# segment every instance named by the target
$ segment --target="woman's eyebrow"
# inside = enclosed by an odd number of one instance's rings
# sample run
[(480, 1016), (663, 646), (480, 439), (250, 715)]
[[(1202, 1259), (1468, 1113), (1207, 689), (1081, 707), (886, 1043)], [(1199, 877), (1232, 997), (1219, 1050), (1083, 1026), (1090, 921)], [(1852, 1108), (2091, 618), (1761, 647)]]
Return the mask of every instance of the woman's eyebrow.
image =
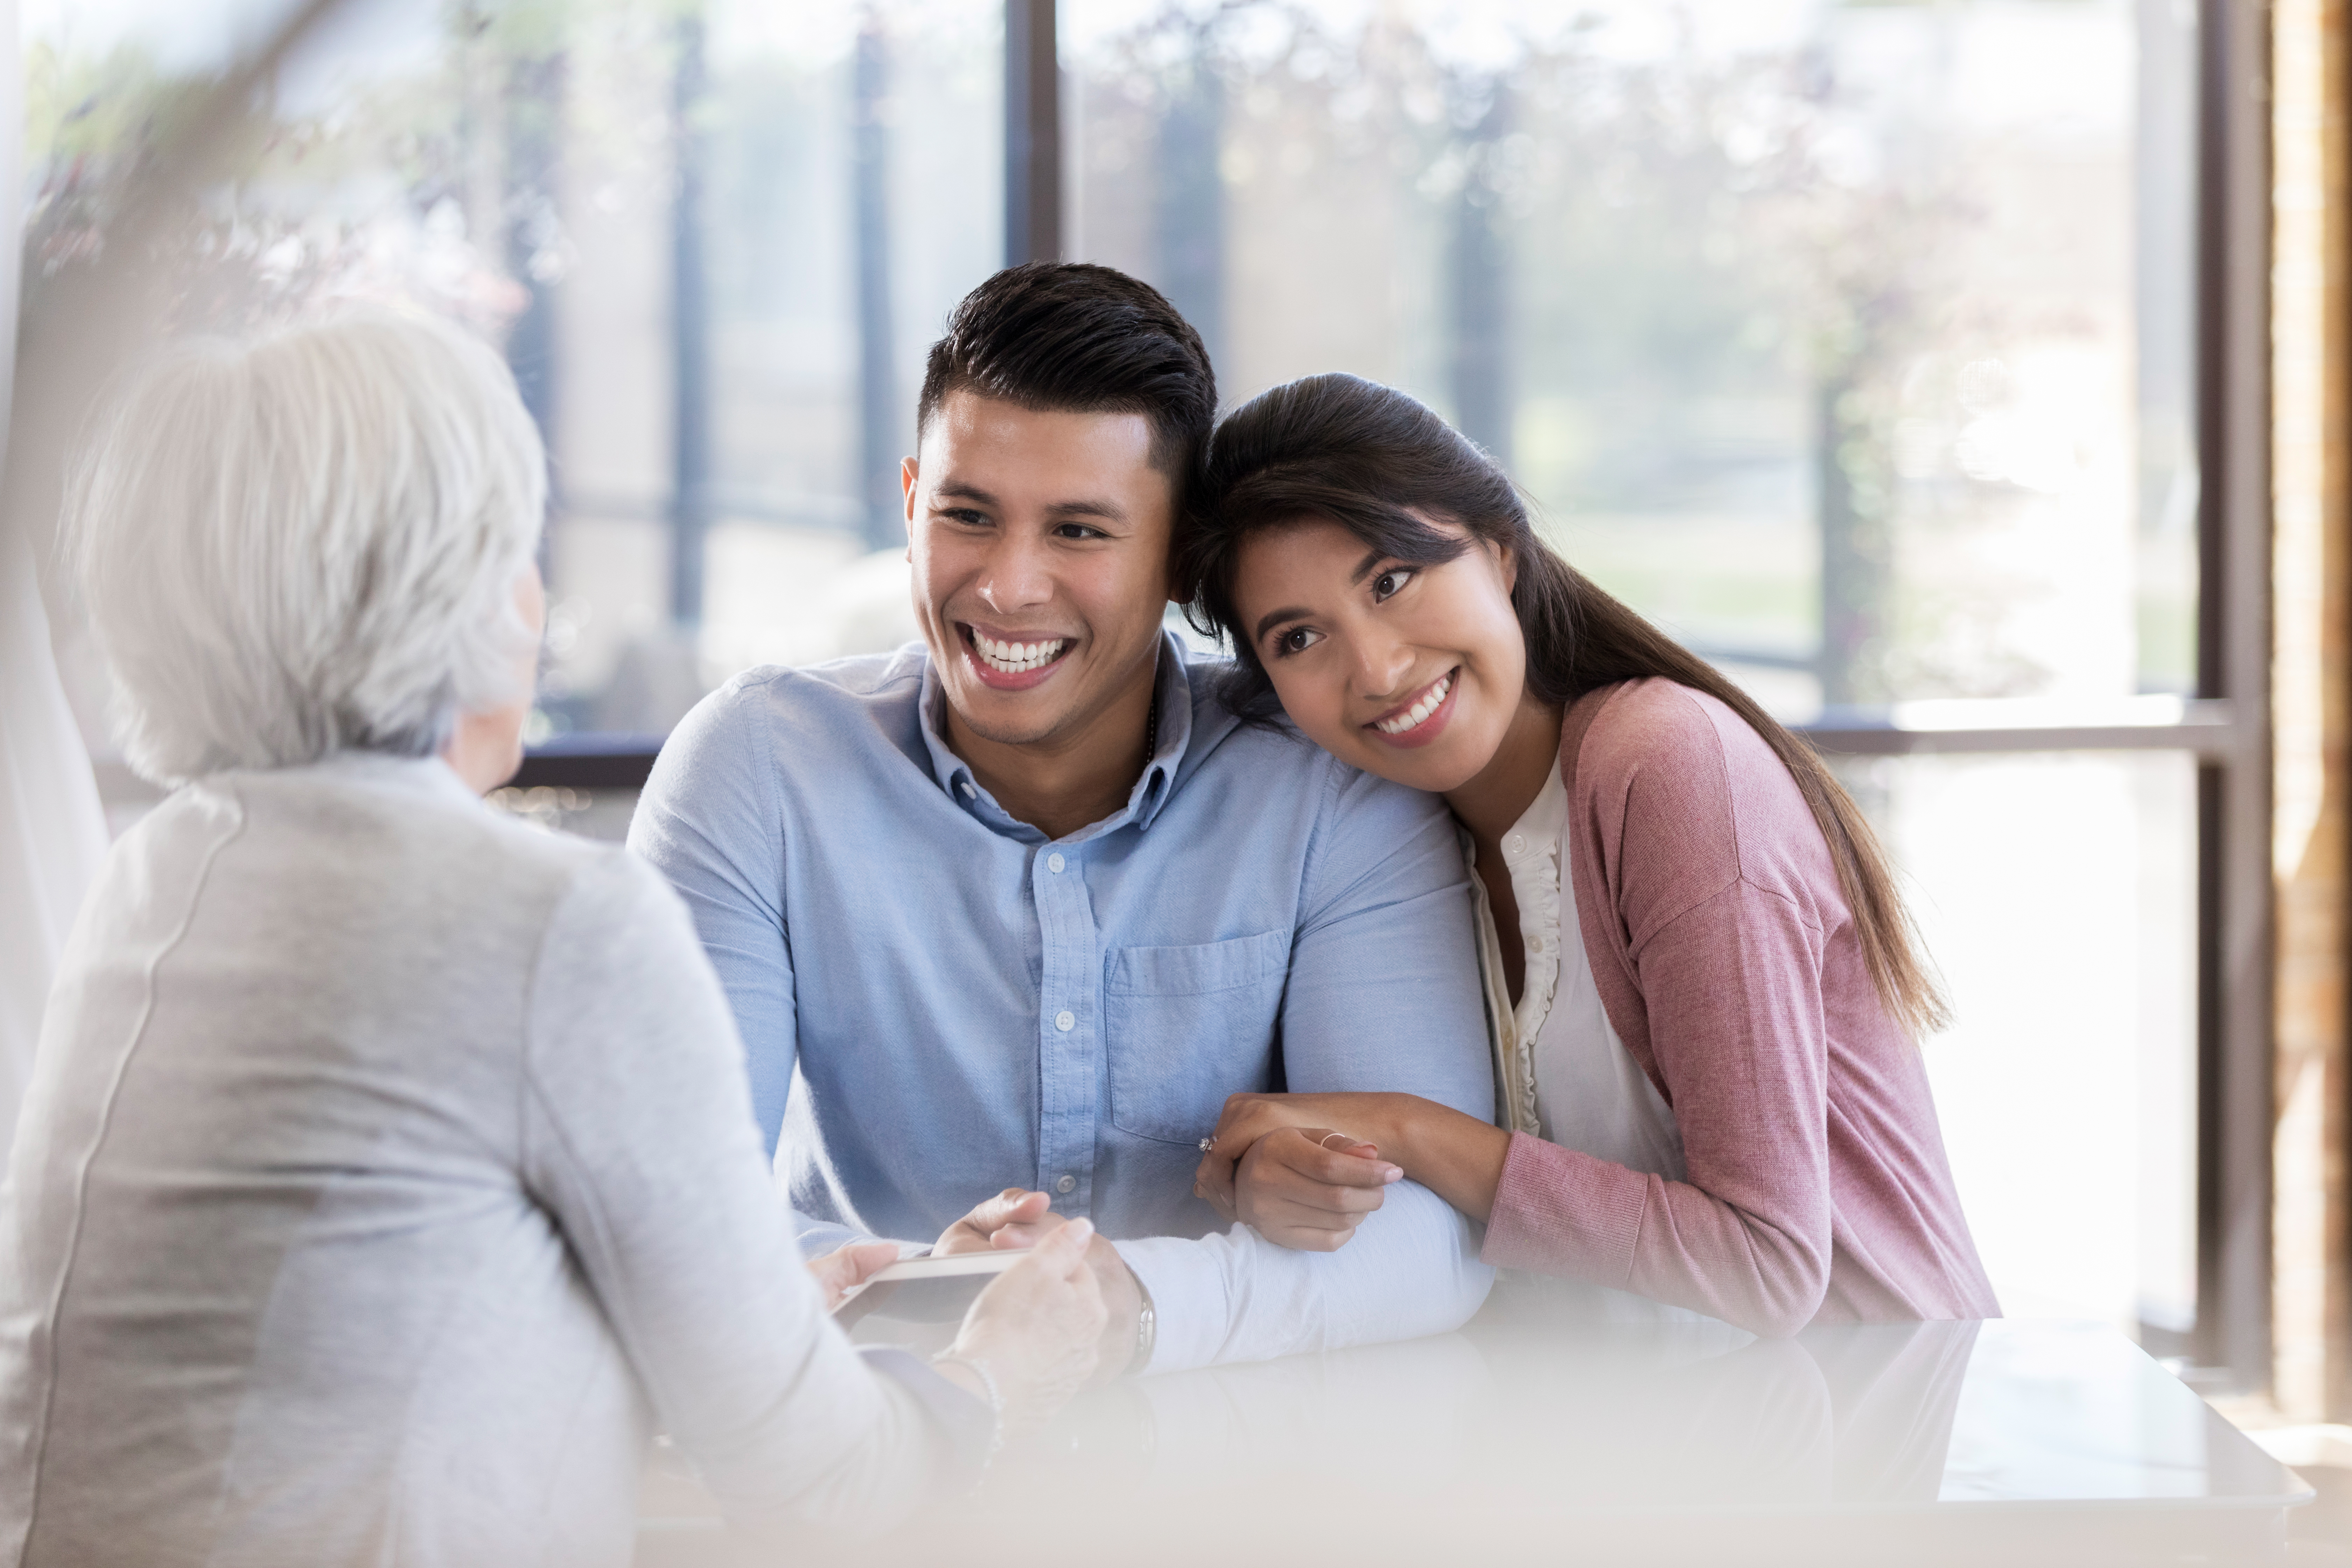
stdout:
[[(1277, 624), (1285, 621), (1309, 617), (1313, 612), (1304, 607), (1291, 606), (1274, 610), (1262, 616), (1255, 626), (1253, 640), (1260, 640)], [(1375, 550), (1365, 556), (1350, 575), (1350, 585), (1360, 584), (1385, 557), (1382, 552)]]
[(1278, 624), (1288, 620), (1307, 618), (1312, 612), (1305, 608), (1293, 606), (1274, 610), (1260, 618), (1254, 634), (1253, 641), (1262, 640), (1269, 630)]

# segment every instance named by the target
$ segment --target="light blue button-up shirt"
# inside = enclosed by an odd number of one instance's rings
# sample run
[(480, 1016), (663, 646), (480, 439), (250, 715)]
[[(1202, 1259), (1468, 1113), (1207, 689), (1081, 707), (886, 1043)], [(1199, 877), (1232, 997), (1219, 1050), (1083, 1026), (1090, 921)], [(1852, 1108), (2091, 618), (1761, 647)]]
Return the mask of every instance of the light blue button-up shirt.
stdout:
[(1191, 660), (1171, 637), (1160, 650), (1159, 747), (1119, 812), (1056, 841), (1008, 816), (941, 740), (944, 699), (925, 649), (741, 675), (698, 705), (665, 746), (638, 806), (630, 840), (684, 895), (732, 1002), (746, 1049), (754, 1104), (813, 1252), (863, 1235), (929, 1242), (977, 1202), (1011, 1184), (1046, 1190), (1060, 1213), (1091, 1215), (1152, 1294), (1159, 1315), (1155, 1371), (1448, 1331), (1475, 1310), (1490, 1282), (1466, 1221), (1424, 1188), (1402, 1182), (1339, 1253), (1291, 1252), (1220, 1221), (1191, 1191), (1199, 1144), (1234, 1090), (1402, 1090), (1488, 1119), (1493, 1097), (1468, 885), (1452, 820), (1440, 802), (1343, 765), (1289, 730), (1242, 724), (1210, 695), (1218, 665)]

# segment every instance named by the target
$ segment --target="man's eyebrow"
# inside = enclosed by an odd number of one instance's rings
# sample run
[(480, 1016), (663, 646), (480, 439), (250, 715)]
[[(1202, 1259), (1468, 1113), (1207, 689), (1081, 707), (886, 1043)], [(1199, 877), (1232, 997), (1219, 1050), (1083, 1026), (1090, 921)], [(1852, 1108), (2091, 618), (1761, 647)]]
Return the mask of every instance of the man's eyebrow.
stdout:
[(1277, 625), (1286, 621), (1307, 618), (1312, 614), (1307, 608), (1294, 606), (1276, 609), (1261, 617), (1255, 630), (1253, 641), (1260, 641)]
[[(1126, 510), (1110, 500), (1085, 499), (1049, 503), (1045, 510), (1050, 517), (1091, 517), (1124, 524), (1129, 520)], [(941, 482), (934, 492), (935, 496), (975, 502), (987, 507), (999, 507), (1001, 503), (995, 495), (971, 483), (951, 478)]]
[(1129, 520), (1125, 508), (1108, 500), (1089, 499), (1050, 503), (1045, 510), (1049, 515), (1060, 517), (1095, 517), (1105, 521), (1124, 523)]

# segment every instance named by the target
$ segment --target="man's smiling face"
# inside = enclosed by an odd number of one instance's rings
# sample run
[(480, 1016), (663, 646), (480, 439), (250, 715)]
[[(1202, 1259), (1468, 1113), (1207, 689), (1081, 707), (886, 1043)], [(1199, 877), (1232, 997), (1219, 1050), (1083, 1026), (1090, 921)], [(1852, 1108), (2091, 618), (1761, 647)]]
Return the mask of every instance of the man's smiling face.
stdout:
[(961, 389), (948, 395), (919, 436), (919, 455), (903, 465), (914, 605), (950, 702), (965, 728), (997, 744), (1059, 750), (1086, 742), (1107, 713), (1151, 680), (1169, 586), (1175, 485), (1150, 462), (1151, 426), (1140, 414), (1038, 412)]

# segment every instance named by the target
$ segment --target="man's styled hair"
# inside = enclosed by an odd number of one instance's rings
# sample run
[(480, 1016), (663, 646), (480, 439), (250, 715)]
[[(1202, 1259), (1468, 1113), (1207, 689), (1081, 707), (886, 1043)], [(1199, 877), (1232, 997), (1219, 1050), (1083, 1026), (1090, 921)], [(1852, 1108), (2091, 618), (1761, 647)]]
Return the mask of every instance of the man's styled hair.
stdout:
[(127, 759), (141, 774), (168, 784), (226, 769), (296, 766), (348, 748), (425, 756), (444, 743), (456, 713), (517, 700), (515, 668), (530, 638), (513, 596), (541, 532), (547, 482), (541, 440), (506, 366), (489, 347), (437, 321), (372, 315), (272, 333), (249, 342), (186, 341), (133, 373), (100, 416), (71, 481), (65, 524), (99, 642), (117, 680), (116, 716)]
[(999, 271), (967, 295), (950, 316), (946, 334), (930, 348), (918, 408), (917, 440), (950, 394), (965, 389), (1035, 412), (1133, 413), (1144, 416), (1151, 428), (1150, 463), (1174, 481), (1180, 510), (1194, 490), (1215, 416), (1214, 374), (1200, 335), (1156, 289), (1113, 268), (1086, 263), (1031, 262)]

